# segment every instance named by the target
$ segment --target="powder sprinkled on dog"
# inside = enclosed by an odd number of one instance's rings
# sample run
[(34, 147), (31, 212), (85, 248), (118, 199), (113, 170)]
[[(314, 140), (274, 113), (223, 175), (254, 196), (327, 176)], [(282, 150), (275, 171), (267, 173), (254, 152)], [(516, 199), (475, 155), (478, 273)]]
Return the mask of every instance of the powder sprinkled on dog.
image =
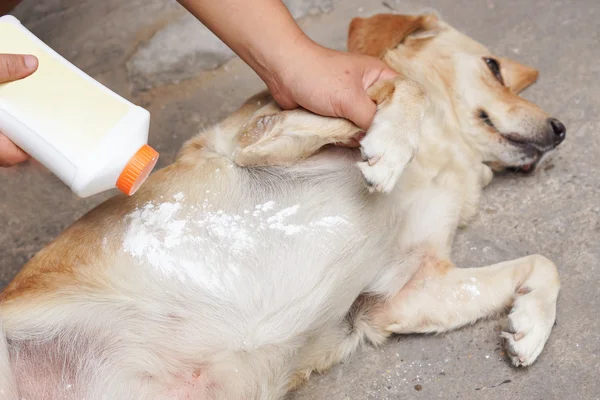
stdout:
[(157, 268), (172, 268), (176, 261), (169, 252), (169, 249), (181, 244), (182, 236), (186, 222), (175, 218), (176, 213), (181, 209), (181, 204), (177, 203), (167, 202), (159, 205), (148, 203), (143, 207), (134, 211), (128, 216), (129, 226), (123, 241), (123, 249), (135, 258), (142, 259)]
[[(232, 265), (237, 264), (238, 258), (260, 245), (266, 233), (312, 240), (328, 233), (333, 234), (350, 222), (343, 216), (325, 216), (310, 221), (304, 224), (292, 223), (292, 219), (299, 216), (302, 207), (298, 204), (281, 208), (272, 200), (256, 205), (252, 211), (244, 210), (238, 214), (215, 209), (206, 197), (201, 206), (184, 208), (185, 195), (181, 192), (172, 196), (172, 200), (157, 204), (149, 202), (127, 215), (128, 227), (123, 240), (122, 249), (139, 262), (148, 264), (165, 275), (188, 279), (193, 276), (211, 276), (213, 281), (227, 271), (208, 271), (212, 262), (207, 258), (218, 257), (221, 261), (226, 260)], [(209, 244), (212, 250), (205, 260), (195, 260), (187, 259), (188, 249), (199, 244)]]

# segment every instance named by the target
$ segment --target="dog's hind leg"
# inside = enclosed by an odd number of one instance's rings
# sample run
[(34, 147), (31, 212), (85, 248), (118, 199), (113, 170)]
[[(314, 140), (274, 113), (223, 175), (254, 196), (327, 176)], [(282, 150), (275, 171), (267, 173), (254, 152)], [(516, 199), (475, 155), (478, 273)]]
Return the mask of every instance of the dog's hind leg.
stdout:
[(514, 366), (526, 366), (532, 364), (540, 354), (550, 334), (556, 315), (556, 303), (560, 287), (558, 273), (555, 265), (544, 256), (533, 255), (519, 259), (481, 268), (454, 268), (450, 263), (428, 258), (419, 271), (403, 289), (388, 301), (373, 311), (372, 319), (384, 331), (403, 334), (416, 333), (443, 332), (473, 323), (480, 319), (496, 315), (510, 308), (508, 331), (501, 333)]
[(289, 390), (295, 389), (308, 379), (313, 372), (323, 373), (333, 366), (346, 359), (362, 346), (366, 344), (378, 345), (384, 343), (390, 333), (380, 331), (371, 323), (369, 313), (371, 307), (380, 301), (376, 297), (360, 296), (354, 303), (349, 312), (344, 319), (330, 324), (316, 331), (302, 347), (299, 351), (294, 363), (294, 372), (290, 381)]
[(238, 145), (233, 154), (233, 161), (240, 166), (261, 166), (286, 165), (306, 158), (315, 153), (321, 148), (329, 144), (358, 147), (361, 134), (361, 130), (349, 121), (343, 119), (323, 117), (309, 112), (303, 109), (277, 111), (270, 113), (260, 110), (242, 129), (237, 139)]

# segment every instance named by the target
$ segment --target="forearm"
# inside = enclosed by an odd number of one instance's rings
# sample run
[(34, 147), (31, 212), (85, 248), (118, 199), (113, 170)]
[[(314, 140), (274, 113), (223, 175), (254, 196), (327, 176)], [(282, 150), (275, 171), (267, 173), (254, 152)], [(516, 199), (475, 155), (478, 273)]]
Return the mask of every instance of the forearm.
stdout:
[(276, 79), (273, 75), (281, 73), (293, 59), (310, 47), (316, 46), (300, 29), (281, 0), (179, 0), (180, 3), (235, 52), (241, 58), (265, 81)]
[(303, 33), (281, 0), (177, 0), (224, 42), (257, 73), (267, 86), (274, 100), (284, 109), (292, 109), (299, 106), (322, 116), (347, 118), (364, 130), (368, 130), (377, 107), (366, 93), (366, 89), (376, 82), (392, 78), (398, 75), (383, 62), (373, 57), (337, 51), (320, 46)]

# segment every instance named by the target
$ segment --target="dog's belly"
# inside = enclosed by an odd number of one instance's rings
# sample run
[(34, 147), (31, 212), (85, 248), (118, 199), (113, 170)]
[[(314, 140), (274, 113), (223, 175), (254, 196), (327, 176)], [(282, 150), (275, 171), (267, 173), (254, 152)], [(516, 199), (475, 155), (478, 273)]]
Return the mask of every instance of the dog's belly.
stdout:
[(185, 192), (140, 206), (126, 218), (126, 227), (121, 239), (120, 250), (123, 260), (133, 260), (132, 268), (119, 268), (129, 277), (132, 285), (138, 285), (142, 276), (147, 278), (147, 286), (136, 295), (147, 299), (144, 308), (151, 304), (179, 330), (186, 329), (205, 349), (249, 349), (290, 340), (328, 320), (342, 317), (355, 299), (379, 271), (381, 265), (383, 233), (375, 233), (367, 228), (376, 223), (367, 208), (374, 206), (356, 200), (363, 188), (362, 181), (354, 182), (354, 176), (348, 177), (346, 172), (338, 172), (354, 185), (343, 183), (336, 188), (322, 178), (287, 184), (268, 191), (258, 187), (229, 190), (204, 189), (201, 199), (192, 198)]

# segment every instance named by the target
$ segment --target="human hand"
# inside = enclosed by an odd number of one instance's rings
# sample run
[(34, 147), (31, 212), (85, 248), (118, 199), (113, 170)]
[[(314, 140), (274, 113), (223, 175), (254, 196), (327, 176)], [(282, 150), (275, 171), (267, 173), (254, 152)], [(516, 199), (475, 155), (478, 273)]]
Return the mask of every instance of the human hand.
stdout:
[[(0, 84), (6, 83), (24, 78), (30, 75), (37, 69), (38, 61), (36, 57), (27, 55), (0, 54)], [(30, 157), (4, 135), (0, 131), (0, 167), (9, 167), (26, 160)]]
[(365, 92), (369, 87), (380, 80), (393, 78), (397, 74), (381, 61), (375, 58), (327, 49), (314, 42), (303, 32), (281, 0), (256, 0), (242, 2), (238, 0), (177, 0), (224, 42), (254, 70), (266, 84), (276, 101), (286, 110), (300, 106), (320, 115), (347, 118), (365, 131), (369, 127), (377, 107)]
[(337, 51), (322, 47), (313, 42), (305, 44), (306, 48), (280, 67), (273, 72), (272, 76), (263, 78), (274, 98), (283, 109), (290, 109), (300, 106), (319, 115), (347, 118), (365, 131), (369, 128), (376, 110), (376, 105), (368, 96), (366, 90), (375, 83), (381, 80), (390, 79), (398, 75), (382, 61), (373, 57)]

